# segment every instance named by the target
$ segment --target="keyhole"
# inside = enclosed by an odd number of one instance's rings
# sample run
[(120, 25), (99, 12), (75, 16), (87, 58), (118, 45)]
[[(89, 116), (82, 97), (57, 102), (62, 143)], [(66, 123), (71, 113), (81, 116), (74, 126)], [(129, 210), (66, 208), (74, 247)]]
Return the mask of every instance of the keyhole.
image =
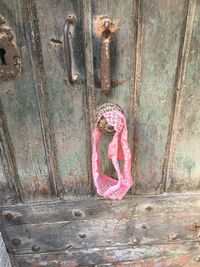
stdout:
[(5, 55), (6, 51), (2, 48), (0, 48), (0, 65), (7, 65), (5, 59)]

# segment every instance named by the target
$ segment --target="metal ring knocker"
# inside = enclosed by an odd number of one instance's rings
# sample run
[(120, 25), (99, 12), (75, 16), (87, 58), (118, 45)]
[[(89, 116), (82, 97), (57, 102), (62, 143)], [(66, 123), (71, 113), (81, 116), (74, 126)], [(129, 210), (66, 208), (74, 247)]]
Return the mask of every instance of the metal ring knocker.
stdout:
[(96, 116), (97, 122), (98, 120), (97, 126), (100, 132), (106, 135), (113, 135), (115, 132), (114, 127), (108, 124), (107, 120), (104, 118), (103, 113), (108, 111), (117, 110), (118, 110), (123, 113), (123, 111), (119, 105), (111, 103), (105, 103), (97, 108), (96, 112)]
[(0, 80), (6, 81), (14, 79), (17, 76), (21, 69), (21, 60), (20, 55), (15, 43), (13, 42), (14, 36), (10, 28), (11, 27), (6, 26), (6, 20), (2, 17), (0, 15)]

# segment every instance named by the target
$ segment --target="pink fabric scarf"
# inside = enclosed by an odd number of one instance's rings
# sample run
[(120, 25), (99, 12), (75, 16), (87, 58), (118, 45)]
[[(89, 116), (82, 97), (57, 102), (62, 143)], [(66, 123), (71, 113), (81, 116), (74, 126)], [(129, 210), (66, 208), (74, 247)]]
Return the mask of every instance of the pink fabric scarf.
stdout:
[[(103, 175), (101, 164), (99, 145), (100, 139), (102, 134), (97, 127), (98, 121), (95, 128), (93, 132), (93, 141), (92, 164), (92, 170), (94, 182), (98, 194), (106, 198), (115, 199), (119, 200), (123, 198), (127, 192), (134, 184), (133, 179), (131, 175), (131, 155), (127, 139), (127, 132), (126, 119), (123, 113), (118, 110), (113, 110), (102, 113), (109, 125), (113, 126), (115, 131), (113, 138), (108, 148), (108, 159), (111, 159), (115, 169), (117, 173), (118, 179), (115, 179), (104, 174)], [(123, 169), (120, 169), (118, 160), (123, 160)]]

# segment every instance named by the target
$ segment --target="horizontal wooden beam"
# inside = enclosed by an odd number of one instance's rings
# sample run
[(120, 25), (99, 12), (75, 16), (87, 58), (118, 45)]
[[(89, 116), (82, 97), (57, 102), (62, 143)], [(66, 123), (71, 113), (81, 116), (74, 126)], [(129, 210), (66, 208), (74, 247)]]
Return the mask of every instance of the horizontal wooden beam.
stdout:
[(186, 243), (184, 244), (173, 244), (148, 246), (126, 247), (121, 247), (102, 249), (85, 250), (77, 251), (68, 251), (60, 253), (47, 253), (23, 255), (19, 255), (15, 257), (16, 261), (17, 267), (31, 267), (33, 266), (40, 267), (49, 266), (47, 267), (82, 266), (92, 267), (97, 266), (109, 266), (122, 267), (127, 266), (131, 267), (140, 266), (146, 267), (155, 266), (162, 266), (199, 267), (199, 259), (198, 254), (199, 248), (197, 244), (191, 243)]
[[(187, 214), (191, 212), (198, 212), (200, 208), (200, 193), (187, 193), (183, 194), (166, 194), (160, 195), (138, 196), (131, 196), (120, 201), (114, 201), (95, 198), (72, 201), (54, 201), (42, 203), (23, 204), (0, 206), (0, 222), (5, 226), (23, 224), (40, 224), (48, 222), (54, 223), (54, 222), (83, 220), (108, 219), (136, 218), (140, 218), (149, 214), (153, 217), (157, 217), (163, 214), (177, 216), (179, 212), (182, 213)], [(8, 220), (9, 214), (12, 219)]]
[(181, 244), (185, 242), (199, 242), (200, 220), (199, 216), (200, 204), (200, 193), (194, 193), (192, 194), (171, 194), (155, 196), (137, 197), (130, 197), (121, 201), (114, 201), (98, 199), (94, 198), (89, 200), (75, 201), (70, 202), (59, 201), (40, 204), (20, 204), (12, 206), (5, 206), (0, 208), (0, 216), (1, 224), (4, 230), (7, 247), (10, 252), (17, 255), (22, 254), (29, 254), (36, 250), (41, 253), (54, 252), (59, 252), (69, 250), (103, 248), (129, 245), (136, 246), (177, 243)]

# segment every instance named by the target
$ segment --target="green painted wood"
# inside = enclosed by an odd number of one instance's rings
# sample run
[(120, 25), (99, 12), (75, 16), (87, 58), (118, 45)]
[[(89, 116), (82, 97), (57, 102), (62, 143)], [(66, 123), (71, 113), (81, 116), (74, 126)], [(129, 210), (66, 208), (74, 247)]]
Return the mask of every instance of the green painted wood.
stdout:
[[(37, 14), (38, 26), (38, 37), (41, 43), (41, 50), (43, 61), (41, 66), (43, 78), (46, 88), (46, 110), (48, 114), (51, 139), (56, 154), (58, 177), (63, 185), (59, 189), (59, 195), (62, 197), (67, 197), (75, 195), (78, 197), (89, 194), (89, 173), (91, 171), (87, 162), (91, 161), (88, 143), (87, 128), (86, 91), (84, 83), (85, 79), (83, 52), (84, 51), (83, 32), (82, 1), (66, 1), (62, 0), (40, 1), (34, 1)], [(63, 25), (67, 16), (73, 13), (76, 17), (76, 22), (75, 27), (70, 29), (73, 35), (72, 42), (72, 46), (73, 50), (72, 54), (74, 73), (79, 74), (79, 83), (71, 85), (68, 80), (66, 70), (66, 64), (64, 60), (63, 39)]]
[(188, 1), (178, 0), (163, 1), (157, 0), (152, 1), (140, 1), (140, 6), (138, 22), (138, 43), (136, 67), (136, 105), (135, 109), (136, 123), (136, 132), (135, 136), (136, 144), (136, 166), (137, 192), (154, 192), (160, 189), (162, 180), (162, 175), (168, 135), (174, 90), (173, 89), (175, 83), (177, 67), (179, 60), (179, 56), (184, 30), (187, 11), (187, 5)]
[(22, 189), (24, 200), (29, 201), (36, 201), (48, 199), (50, 198), (50, 190), (48, 178), (48, 173), (41, 129), (36, 93), (32, 68), (31, 55), (27, 38), (30, 32), (26, 22), (25, 17), (27, 14), (18, 1), (7, 0), (0, 3), (0, 14), (5, 17), (8, 23), (11, 27), (16, 37), (16, 42), (19, 48), (22, 59), (22, 72), (16, 80), (7, 82), (0, 82), (0, 96), (10, 135), (13, 146), (13, 153), (15, 157), (19, 177)]
[[(23, 66), (21, 75), (14, 81), (0, 83), (1, 113), (1, 133), (3, 137), (0, 149), (1, 155), (0, 160), (1, 164), (0, 173), (1, 202), (19, 201), (23, 195), (25, 201), (43, 201), (57, 197), (63, 198), (88, 196), (92, 189), (91, 166), (91, 132), (94, 126), (94, 115), (96, 107), (106, 102), (112, 102), (120, 105), (127, 117), (129, 134), (129, 142), (133, 158), (133, 171), (137, 184), (136, 193), (151, 193), (160, 192), (166, 184), (167, 190), (199, 190), (198, 137), (198, 93), (199, 67), (198, 46), (199, 2), (195, 0), (154, 0), (150, 1), (138, 0), (129, 0), (123, 3), (113, 0), (93, 1), (56, 0), (44, 1), (35, 0), (23, 2), (10, 0), (0, 2), (0, 12), (7, 20), (16, 35), (16, 41), (22, 56)], [(119, 20), (118, 30), (111, 44), (111, 68), (112, 90), (107, 96), (100, 90), (101, 40), (94, 33), (94, 21), (100, 15), (106, 15)], [(63, 47), (63, 25), (67, 15), (73, 13), (76, 17), (76, 25), (72, 33), (73, 71), (79, 75), (79, 83), (71, 85), (67, 78)], [(114, 168), (107, 158), (107, 149), (110, 138), (104, 136), (101, 145), (101, 152), (103, 160), (103, 170), (111, 176), (115, 176)], [(187, 48), (190, 42), (187, 26), (187, 21), (192, 32), (192, 14), (186, 12), (198, 2), (195, 18), (190, 50), (187, 56)]]
[(9, 203), (15, 203), (21, 201), (21, 186), (17, 172), (15, 159), (12, 153), (12, 145), (9, 133), (7, 126), (6, 118), (5, 117), (1, 102), (0, 103), (0, 178), (0, 190), (1, 194), (0, 198), (1, 200), (1, 204)]
[(177, 110), (176, 117), (174, 123), (174, 133), (169, 165), (169, 170), (167, 184), (167, 190), (172, 191), (177, 191), (200, 190), (200, 142), (199, 144), (200, 136), (200, 113), (199, 109), (200, 101), (200, 94), (199, 90), (200, 84), (200, 14), (200, 1), (191, 1), (191, 10), (188, 25), (188, 29), (191, 33), (187, 36), (188, 48), (185, 52), (187, 57), (187, 59), (183, 73), (183, 80), (180, 89), (179, 97), (176, 108)]
[[(100, 87), (100, 77), (101, 55), (102, 40), (96, 36), (93, 28), (93, 51), (91, 51), (93, 58), (94, 80), (93, 105), (96, 109), (100, 105), (106, 102), (111, 102), (120, 105), (127, 117), (129, 136), (129, 142), (131, 147), (133, 147), (133, 102), (134, 78), (135, 56), (135, 37), (136, 2), (129, 0), (123, 3), (115, 0), (105, 0), (101, 1), (91, 1), (91, 7), (92, 25), (94, 27), (94, 22), (100, 15), (108, 16), (119, 21), (118, 29), (111, 43), (111, 80), (113, 85), (109, 94), (105, 96)], [(108, 160), (107, 153), (108, 145), (111, 138), (103, 136), (100, 146), (102, 158), (102, 167), (104, 172), (109, 175), (116, 177), (115, 171), (111, 161)]]

